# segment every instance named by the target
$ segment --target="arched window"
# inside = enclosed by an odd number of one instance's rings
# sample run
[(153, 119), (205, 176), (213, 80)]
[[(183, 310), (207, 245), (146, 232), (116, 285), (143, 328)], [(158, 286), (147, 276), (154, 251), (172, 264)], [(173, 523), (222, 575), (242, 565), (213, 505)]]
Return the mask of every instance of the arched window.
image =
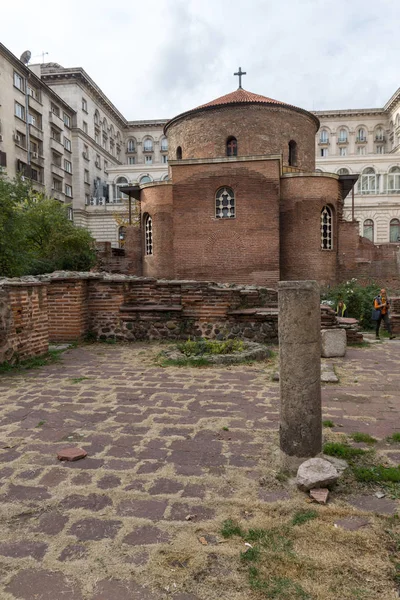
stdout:
[(181, 146), (178, 146), (176, 152), (176, 159), (178, 160), (182, 159), (182, 150)]
[(235, 218), (235, 203), (234, 194), (233, 190), (229, 187), (222, 187), (217, 190), (216, 196), (216, 218)]
[(317, 173), (321, 173), (324, 172), (320, 169), (315, 169), (315, 172)]
[(126, 227), (122, 226), (120, 228), (119, 226), (118, 235), (119, 247), (122, 248), (124, 247), (126, 236)]
[(98, 126), (100, 122), (100, 115), (97, 109), (94, 114), (94, 124)]
[(328, 131), (324, 129), (320, 131), (320, 143), (328, 143), (329, 140)]
[(149, 138), (146, 138), (143, 145), (144, 149), (145, 152), (149, 152), (153, 151), (153, 140)]
[(169, 175), (168, 174), (164, 175), (161, 179), (161, 181), (168, 181), (169, 179)]
[(152, 223), (152, 219), (150, 215), (146, 215), (144, 220), (145, 230), (145, 251), (146, 255), (152, 255), (153, 253), (153, 238)]
[(390, 242), (400, 242), (400, 220), (396, 218), (395, 218), (390, 221)]
[(115, 200), (116, 202), (120, 202), (123, 200), (128, 199), (128, 196), (122, 192), (121, 187), (128, 185), (128, 179), (122, 176), (115, 181)]
[(367, 141), (366, 130), (362, 127), (358, 129), (356, 141), (361, 142), (363, 142)]
[(382, 127), (378, 127), (375, 132), (375, 137), (376, 141), (384, 141), (384, 131)]
[(289, 166), (296, 166), (297, 162), (297, 143), (293, 140), (292, 139), (289, 143), (289, 151), (288, 162)]
[(238, 150), (237, 144), (237, 140), (235, 137), (231, 136), (227, 139), (226, 146), (226, 154), (228, 157), (231, 156), (237, 156), (237, 148)]
[(146, 183), (151, 182), (153, 181), (151, 177), (148, 175), (144, 175), (139, 179), (139, 183), (142, 184)]
[(168, 151), (168, 142), (167, 138), (162, 138), (161, 143), (161, 151), (164, 152)]
[(395, 194), (399, 194), (400, 192), (400, 167), (392, 167), (389, 171), (387, 179), (388, 183), (387, 188), (388, 186), (388, 193)]
[(340, 168), (337, 172), (338, 175), (349, 175), (349, 170), (346, 168)]
[(331, 207), (325, 205), (321, 211), (321, 248), (325, 250), (333, 250), (333, 226), (332, 211)]
[(344, 143), (348, 142), (348, 133), (346, 129), (345, 128), (341, 128), (339, 131), (338, 142), (340, 143)]
[(359, 192), (362, 194), (373, 194), (377, 193), (377, 177), (375, 171), (372, 167), (368, 167), (363, 171), (361, 176), (359, 180)]
[(127, 145), (127, 151), (130, 152), (135, 152), (135, 141), (133, 139), (129, 139)]
[(369, 219), (368, 219), (364, 221), (363, 226), (363, 237), (367, 238), (368, 239), (372, 242), (374, 241), (374, 224), (373, 220)]

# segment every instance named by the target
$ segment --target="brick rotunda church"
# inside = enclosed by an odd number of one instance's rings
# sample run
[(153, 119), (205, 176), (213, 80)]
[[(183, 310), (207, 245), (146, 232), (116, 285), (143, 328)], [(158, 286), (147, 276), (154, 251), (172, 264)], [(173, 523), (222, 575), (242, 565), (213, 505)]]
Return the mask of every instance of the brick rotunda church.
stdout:
[(125, 188), (128, 193), (140, 203), (140, 228), (130, 228), (125, 251), (130, 255), (131, 273), (165, 279), (191, 279), (275, 286), (280, 279), (315, 279), (323, 283), (334, 282), (337, 278), (338, 253), (343, 200), (358, 177), (315, 172), (315, 134), (319, 127), (319, 120), (306, 110), (244, 90), (241, 86), (236, 91), (181, 114), (169, 121), (165, 127), (169, 145), (169, 180)]

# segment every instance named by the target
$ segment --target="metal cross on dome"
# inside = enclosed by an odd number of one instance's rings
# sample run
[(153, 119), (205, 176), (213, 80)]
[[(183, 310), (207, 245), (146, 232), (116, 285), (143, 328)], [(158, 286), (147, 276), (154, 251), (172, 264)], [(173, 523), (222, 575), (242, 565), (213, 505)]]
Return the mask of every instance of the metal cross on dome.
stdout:
[(239, 78), (239, 88), (237, 89), (242, 89), (242, 76), (247, 74), (247, 73), (242, 71), (240, 66), (239, 69), (237, 73), (234, 73), (234, 76), (238, 76)]

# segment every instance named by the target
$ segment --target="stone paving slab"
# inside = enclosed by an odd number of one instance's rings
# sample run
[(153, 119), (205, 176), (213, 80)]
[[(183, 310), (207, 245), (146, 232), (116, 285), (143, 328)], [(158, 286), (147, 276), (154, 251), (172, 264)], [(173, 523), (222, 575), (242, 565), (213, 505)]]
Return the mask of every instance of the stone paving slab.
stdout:
[[(68, 600), (139, 599), (209, 600), (192, 579), (185, 578), (185, 561), (203, 560), (203, 565), (215, 564), (208, 554), (211, 544), (202, 547), (197, 538), (217, 540), (222, 521), (233, 512), (245, 515), (244, 505), (258, 512), (275, 502), (290, 503), (295, 492), (265, 473), (278, 472), (279, 384), (270, 379), (277, 366), (260, 364), (210, 369), (164, 369), (154, 366), (153, 358), (159, 348), (144, 344), (110, 346), (96, 344), (69, 349), (59, 363), (21, 374), (0, 377), (0, 596), (1, 600)], [(400, 446), (386, 443), (385, 438), (400, 429), (400, 345), (384, 342), (378, 347), (348, 349), (346, 358), (332, 360), (340, 382), (323, 385), (323, 418), (334, 421), (334, 431), (346, 433), (367, 432), (380, 440), (379, 449), (393, 464), (400, 460)], [(393, 513), (398, 504), (352, 498), (356, 518), (366, 511)], [(70, 445), (85, 449), (88, 457), (75, 462), (59, 463), (56, 452)], [(243, 590), (231, 590), (229, 598), (235, 600), (245, 597)], [(186, 560), (181, 553), (189, 546), (194, 551)], [(225, 562), (221, 568), (231, 573)]]

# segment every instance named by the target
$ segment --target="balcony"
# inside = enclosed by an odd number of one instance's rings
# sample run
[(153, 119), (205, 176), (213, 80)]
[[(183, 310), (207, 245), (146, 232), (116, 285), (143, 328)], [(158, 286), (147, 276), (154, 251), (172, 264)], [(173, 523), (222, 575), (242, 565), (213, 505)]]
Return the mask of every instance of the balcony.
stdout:
[(43, 109), (43, 104), (42, 106), (41, 102), (31, 95), (29, 95), (29, 107), (38, 112), (41, 113)]
[(51, 165), (51, 169), (52, 173), (53, 173), (61, 178), (64, 178), (64, 174), (65, 174), (64, 170), (59, 166), (53, 163)]
[(32, 163), (37, 165), (42, 166), (44, 165), (44, 157), (39, 155), (37, 152), (32, 152), (31, 150), (31, 161)]
[(130, 149), (128, 147), (127, 152), (127, 154), (135, 154), (137, 152), (136, 148)]
[(364, 144), (368, 142), (366, 141), (368, 141), (366, 137), (357, 137), (355, 141), (357, 145), (358, 144)]
[(383, 135), (381, 136), (375, 136), (375, 141), (379, 143), (384, 143), (386, 141), (386, 137)]
[(62, 129), (64, 128), (64, 123), (63, 118), (62, 118), (52, 111), (49, 111), (49, 122), (55, 125), (57, 128)]
[(349, 143), (349, 142), (348, 138), (338, 138), (337, 143), (339, 145), (344, 145)]
[(65, 200), (65, 196), (64, 193), (58, 190), (52, 189), (51, 192), (51, 197), (62, 202), (66, 201)]
[(323, 146), (328, 146), (330, 143), (329, 139), (323, 139), (319, 138), (318, 143), (318, 145)]
[(43, 141), (43, 137), (44, 137), (43, 131), (32, 124), (30, 124), (29, 127), (30, 136), (31, 136), (41, 141)]
[(153, 147), (149, 148), (143, 147), (143, 153), (153, 153), (154, 149)]
[(59, 153), (64, 153), (64, 147), (62, 143), (53, 138), (51, 138), (50, 141), (50, 147), (54, 150)]

